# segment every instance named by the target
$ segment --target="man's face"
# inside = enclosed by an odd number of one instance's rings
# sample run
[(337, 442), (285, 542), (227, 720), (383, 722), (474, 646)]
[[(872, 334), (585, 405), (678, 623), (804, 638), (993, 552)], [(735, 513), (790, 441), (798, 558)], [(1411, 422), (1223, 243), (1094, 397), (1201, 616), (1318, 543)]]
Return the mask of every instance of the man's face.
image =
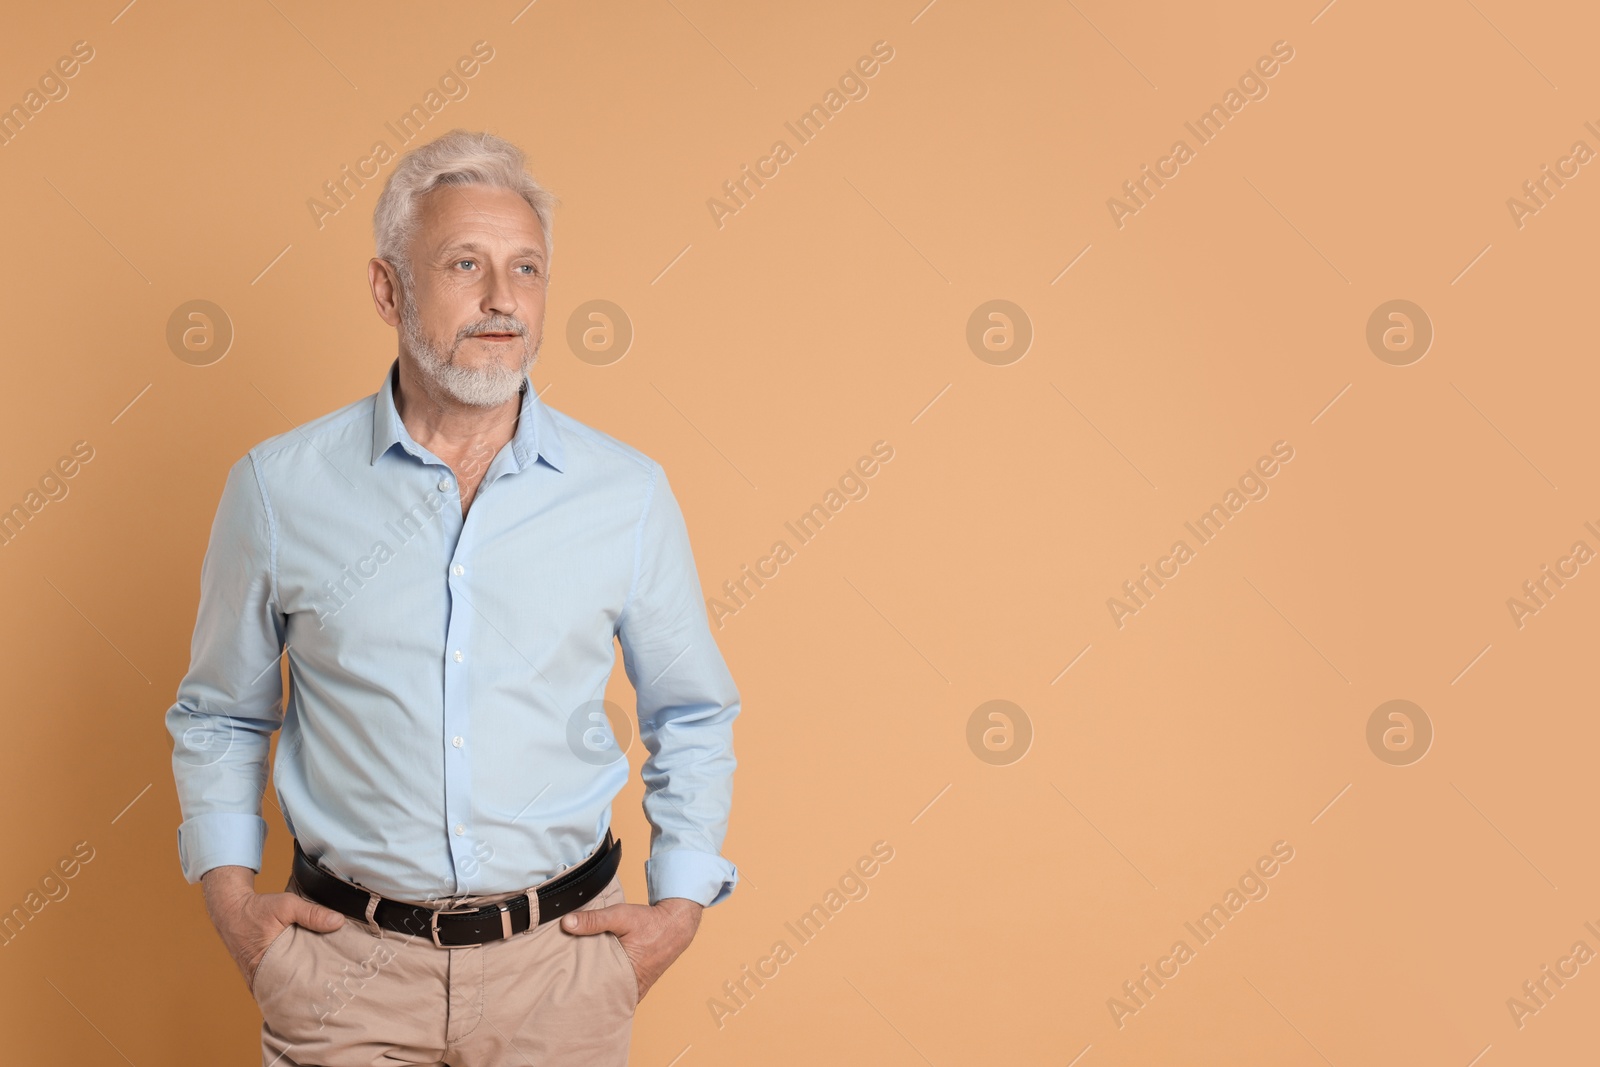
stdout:
[(419, 228), (410, 246), (414, 288), (401, 299), (402, 352), (411, 356), (418, 370), (458, 403), (490, 408), (514, 399), (536, 358), (541, 343), (546, 292), (547, 253), (538, 217), (527, 203), (512, 190), (476, 185), (439, 187), (422, 198)]

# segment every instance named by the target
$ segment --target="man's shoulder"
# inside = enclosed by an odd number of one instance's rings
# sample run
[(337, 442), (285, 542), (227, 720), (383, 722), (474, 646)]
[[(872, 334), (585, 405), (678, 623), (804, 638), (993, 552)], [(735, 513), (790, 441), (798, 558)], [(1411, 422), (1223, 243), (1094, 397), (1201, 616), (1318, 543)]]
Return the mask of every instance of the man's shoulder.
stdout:
[(370, 448), (372, 436), (371, 421), (376, 394), (372, 393), (327, 413), (262, 440), (249, 449), (239, 462), (295, 462), (304, 458), (319, 463), (337, 459), (340, 452), (346, 452), (353, 446)]
[(661, 468), (659, 463), (639, 449), (554, 407), (544, 404), (544, 408), (560, 437), (560, 443), (568, 466), (599, 474), (638, 474), (648, 481), (654, 478)]

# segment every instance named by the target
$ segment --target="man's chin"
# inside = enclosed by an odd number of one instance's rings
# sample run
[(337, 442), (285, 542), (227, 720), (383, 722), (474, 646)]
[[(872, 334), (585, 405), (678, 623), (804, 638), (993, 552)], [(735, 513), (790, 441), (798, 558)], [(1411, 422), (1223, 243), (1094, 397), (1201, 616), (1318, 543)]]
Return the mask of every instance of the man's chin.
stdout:
[(466, 408), (474, 408), (486, 410), (492, 409), (500, 406), (515, 398), (517, 394), (514, 389), (509, 395), (500, 395), (486, 396), (482, 394), (463, 392), (447, 387), (444, 391), (458, 404)]
[(443, 365), (448, 373), (480, 380), (497, 379), (501, 377), (517, 377), (524, 373), (523, 362), (527, 353), (521, 346), (496, 353), (486, 354), (473, 350), (468, 346), (463, 346), (456, 351), (450, 361)]
[(448, 376), (439, 383), (460, 403), (477, 407), (495, 407), (513, 400), (518, 395), (527, 372), (517, 372), (510, 368), (505, 368), (505, 372), (490, 375), (471, 373), (467, 376)]
[(527, 340), (520, 337), (512, 341), (498, 342), (469, 337), (464, 344), (457, 347), (450, 360), (450, 365), (475, 374), (500, 371), (525, 374), (537, 355), (537, 351), (530, 352)]

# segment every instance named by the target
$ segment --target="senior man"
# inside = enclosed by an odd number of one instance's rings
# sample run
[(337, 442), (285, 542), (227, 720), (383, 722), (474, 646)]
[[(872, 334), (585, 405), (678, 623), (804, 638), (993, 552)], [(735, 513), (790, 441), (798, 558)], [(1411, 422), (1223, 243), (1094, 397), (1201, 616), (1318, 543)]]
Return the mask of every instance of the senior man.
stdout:
[[(659, 463), (541, 402), (527, 377), (541, 343), (550, 260), (552, 196), (529, 176), (518, 148), (492, 135), (455, 130), (399, 159), (374, 210), (376, 253), (367, 270), (377, 314), (398, 331), (398, 354), (376, 393), (255, 446), (229, 470), (204, 560), (190, 667), (166, 716), (182, 813), (178, 847), (185, 878), (202, 883), (210, 917), (261, 1009), (264, 1065), (624, 1064), (637, 1002), (693, 939), (703, 907), (722, 901), (738, 882), (736, 868), (720, 855), (729, 813), (738, 692), (709, 630), (683, 516)], [(646, 905), (624, 903), (610, 807), (630, 768), (602, 707), (617, 640), (636, 693), (650, 838)], [(294, 844), (293, 874), (285, 893), (255, 891), (267, 827), (260, 814), (271, 734), (281, 728), (273, 784)], [(288, 656), (288, 702), (280, 684), (279, 656)]]

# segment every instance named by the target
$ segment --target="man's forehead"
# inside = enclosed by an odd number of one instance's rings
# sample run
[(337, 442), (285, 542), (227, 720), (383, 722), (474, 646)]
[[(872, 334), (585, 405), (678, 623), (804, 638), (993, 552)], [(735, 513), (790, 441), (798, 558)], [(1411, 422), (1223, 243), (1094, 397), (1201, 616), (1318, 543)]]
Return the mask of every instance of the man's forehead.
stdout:
[(423, 229), (435, 245), (472, 246), (474, 250), (481, 250), (486, 246), (516, 245), (519, 253), (541, 253), (544, 248), (542, 229), (532, 207), (513, 191), (490, 187), (472, 186), (463, 188), (446, 186), (433, 191), (425, 198), (423, 208)]
[[(441, 249), (442, 253), (449, 255), (468, 252), (486, 255), (495, 249), (495, 245), (485, 245), (471, 239), (450, 239)], [(545, 249), (541, 246), (523, 244), (510, 249), (510, 253), (515, 256), (525, 256), (543, 260)]]

